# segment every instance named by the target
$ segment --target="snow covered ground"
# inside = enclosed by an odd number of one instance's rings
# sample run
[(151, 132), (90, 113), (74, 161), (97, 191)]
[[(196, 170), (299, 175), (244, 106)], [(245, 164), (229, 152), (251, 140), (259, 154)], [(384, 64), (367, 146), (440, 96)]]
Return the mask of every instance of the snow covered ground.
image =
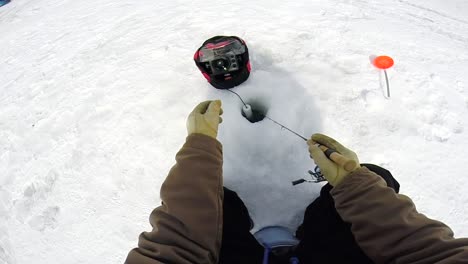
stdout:
[[(132, 1), (14, 0), (0, 9), (0, 263), (122, 263), (129, 250), (136, 245), (139, 232), (150, 229), (147, 219), (152, 209), (159, 204), (159, 189), (186, 135), (185, 122), (187, 115), (199, 101), (216, 98), (223, 99), (225, 114), (219, 137), (224, 146), (225, 164), (225, 184), (239, 193), (249, 207), (257, 228), (271, 224), (281, 224), (293, 229), (300, 223), (304, 208), (318, 195), (320, 184), (304, 184), (292, 188), (290, 181), (307, 176), (306, 171), (314, 167), (303, 141), (267, 120), (254, 124), (248, 123), (240, 114), (241, 104), (232, 94), (214, 89), (204, 80), (192, 61), (193, 53), (204, 40), (215, 35), (237, 35), (245, 39), (250, 48), (253, 73), (246, 83), (234, 89), (248, 101), (256, 101), (268, 107), (270, 116), (306, 136), (319, 131), (335, 137), (357, 152), (362, 162), (376, 163), (389, 169), (402, 185), (401, 192), (413, 198), (420, 211), (451, 226), (457, 237), (468, 236), (468, 164), (466, 159), (468, 142), (468, 2), (461, 0), (402, 0), (234, 1)], [(393, 98), (384, 100), (378, 71), (370, 65), (369, 55), (391, 54), (397, 63), (389, 72)]]

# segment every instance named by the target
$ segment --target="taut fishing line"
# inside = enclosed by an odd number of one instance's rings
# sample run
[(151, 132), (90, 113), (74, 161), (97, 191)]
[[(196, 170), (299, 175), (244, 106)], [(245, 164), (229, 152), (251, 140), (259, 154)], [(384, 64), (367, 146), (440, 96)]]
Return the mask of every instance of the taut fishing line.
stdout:
[[(305, 141), (308, 139), (298, 133), (289, 128), (285, 126), (273, 119), (262, 113), (263, 117), (267, 118), (268, 119), (281, 127), (281, 129), (285, 129), (289, 131), (299, 137)], [(239, 94), (235, 92), (228, 89), (226, 90), (236, 95), (240, 100), (243, 104), (243, 105), (247, 107), (248, 106)]]
[[(299, 179), (291, 182), (293, 186), (306, 182), (309, 182), (318, 183), (326, 180), (320, 170), (318, 166), (316, 166), (314, 170), (315, 171), (309, 170), (308, 172), (313, 179), (314, 180)], [(263, 113), (260, 114), (264, 117), (268, 119), (274, 123), (281, 127), (281, 129), (285, 129), (297, 136), (305, 141), (308, 139), (298, 133), (289, 128), (285, 126), (273, 119), (269, 117)], [(246, 110), (250, 111), (250, 114), (252, 114), (252, 109), (250, 105), (246, 104), (242, 97), (237, 93), (229, 89), (225, 89), (228, 91), (236, 95), (242, 103), (244, 106), (243, 111)], [(246, 118), (249, 119), (247, 115), (246, 113)]]

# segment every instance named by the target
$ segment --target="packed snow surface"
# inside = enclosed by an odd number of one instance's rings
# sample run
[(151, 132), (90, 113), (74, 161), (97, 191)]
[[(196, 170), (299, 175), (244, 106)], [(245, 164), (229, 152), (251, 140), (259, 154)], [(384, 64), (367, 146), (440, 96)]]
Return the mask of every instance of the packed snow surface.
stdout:
[[(322, 184), (303, 184), (293, 188), (291, 181), (307, 176), (307, 170), (315, 168), (304, 141), (268, 120), (252, 124), (241, 116), (242, 103), (232, 94), (212, 88), (199, 73), (192, 60), (194, 51), (208, 38), (217, 35), (236, 35), (245, 39), (250, 49), (253, 72), (248, 81), (235, 89), (246, 101), (267, 107), (269, 116), (307, 137), (316, 132), (329, 134), (357, 152), (362, 162), (374, 163), (389, 169), (402, 185), (401, 192), (411, 197), (421, 212), (452, 227), (457, 237), (468, 236), (468, 152), (468, 3), (464, 0), (404, 0), (234, 1), (165, 1), (145, 0), (133, 1), (15, 0), (0, 8), (0, 263), (122, 263), (130, 249), (136, 246), (139, 233), (150, 228), (148, 217), (152, 209), (160, 204), (159, 190), (186, 136), (185, 119), (197, 102), (218, 98), (223, 100), (224, 121), (220, 128), (219, 140), (224, 144), (224, 184), (239, 193), (246, 203), (258, 228), (278, 223), (294, 230), (300, 223), (305, 208), (318, 194)], [(392, 97), (385, 100), (382, 74), (371, 65), (369, 57), (384, 54), (395, 58), (395, 66), (389, 70)]]

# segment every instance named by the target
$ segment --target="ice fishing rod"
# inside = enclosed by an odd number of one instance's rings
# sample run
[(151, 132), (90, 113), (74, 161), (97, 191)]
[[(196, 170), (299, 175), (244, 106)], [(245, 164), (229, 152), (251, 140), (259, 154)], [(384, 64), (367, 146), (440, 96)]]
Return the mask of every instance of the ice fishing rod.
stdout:
[(283, 125), (269, 117), (265, 115), (262, 115), (266, 118), (273, 122), (281, 127), (281, 129), (285, 129), (289, 131), (302, 139), (307, 142), (308, 141), (307, 138), (304, 137), (299, 134), (298, 133)]
[[(356, 166), (356, 161), (347, 158), (342, 155), (337, 151), (333, 149), (327, 147), (312, 140), (311, 143), (318, 146), (324, 153), (327, 157), (329, 159), (341, 166), (347, 171), (352, 171)], [(282, 124), (262, 113), (260, 114), (282, 128), (280, 129), (285, 129), (307, 142), (309, 140), (303, 136)], [(226, 90), (236, 95), (244, 105), (243, 111), (249, 119), (253, 114), (251, 106), (245, 103), (245, 102), (239, 94), (229, 89)], [(315, 175), (311, 173), (311, 175)]]

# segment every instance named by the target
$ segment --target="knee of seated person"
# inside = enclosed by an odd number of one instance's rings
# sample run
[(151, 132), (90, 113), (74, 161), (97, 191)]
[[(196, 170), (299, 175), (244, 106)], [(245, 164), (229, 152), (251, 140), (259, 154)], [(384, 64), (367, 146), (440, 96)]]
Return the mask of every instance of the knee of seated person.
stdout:
[(396, 193), (398, 193), (400, 188), (400, 184), (399, 183), (393, 176), (389, 171), (379, 166), (372, 164), (364, 164), (366, 163), (360, 165), (363, 166), (367, 168), (383, 178), (386, 182), (388, 187), (389, 187), (395, 190)]

